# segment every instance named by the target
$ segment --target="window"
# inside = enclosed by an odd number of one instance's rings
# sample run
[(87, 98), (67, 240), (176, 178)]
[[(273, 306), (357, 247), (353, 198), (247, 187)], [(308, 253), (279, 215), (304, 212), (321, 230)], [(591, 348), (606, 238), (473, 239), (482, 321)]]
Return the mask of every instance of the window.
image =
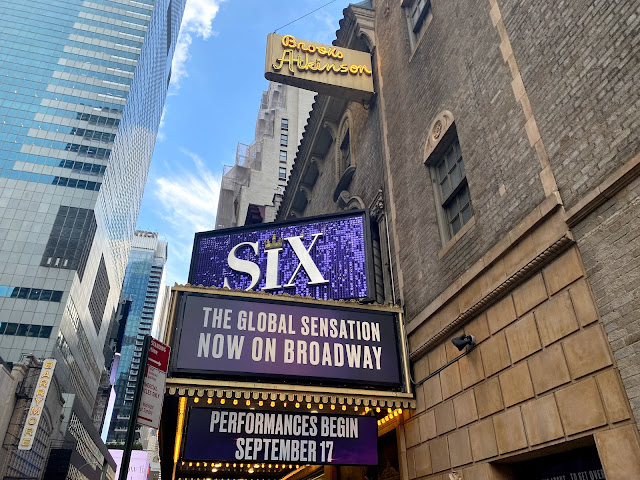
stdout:
[(281, 134), (280, 145), (280, 146), (287, 147), (288, 145), (288, 135), (286, 134)]
[(467, 180), (459, 142), (456, 136), (432, 169), (432, 178), (436, 187), (436, 195), (442, 208), (444, 236), (446, 240), (450, 239), (472, 218), (472, 208)]
[(412, 48), (416, 46), (432, 17), (431, 6), (431, 0), (417, 0), (409, 1), (405, 0), (402, 5), (406, 5), (406, 12)]
[(279, 167), (279, 180), (286, 180), (287, 174), (286, 168), (284, 167)]
[(350, 133), (348, 128), (343, 137), (342, 141), (340, 145), (341, 165), (341, 171), (344, 172), (351, 164), (350, 139)]
[(280, 156), (279, 158), (281, 163), (287, 163), (287, 152), (282, 150), (280, 152)]
[(281, 129), (287, 131), (288, 131), (288, 119), (283, 119), (285, 118), (281, 119)]

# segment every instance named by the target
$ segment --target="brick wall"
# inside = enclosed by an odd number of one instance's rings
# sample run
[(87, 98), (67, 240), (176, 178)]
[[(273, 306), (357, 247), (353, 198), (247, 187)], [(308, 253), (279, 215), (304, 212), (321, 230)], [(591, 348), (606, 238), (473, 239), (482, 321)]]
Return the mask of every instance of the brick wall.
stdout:
[[(621, 0), (614, 2), (602, 0), (585, 0), (524, 2), (520, 0), (497, 0), (533, 110), (561, 194), (566, 206), (572, 206), (582, 196), (640, 150), (640, 91), (637, 86), (637, 80), (640, 75), (640, 57), (638, 53), (640, 34), (640, 7), (637, 0)], [(479, 14), (487, 5), (489, 0), (483, 0), (478, 8)]]
[(587, 273), (604, 326), (636, 419), (640, 421), (640, 241), (640, 179), (637, 179), (600, 207), (574, 229), (574, 233), (583, 256)]
[[(456, 2), (433, 1), (433, 18), (415, 52), (411, 51), (404, 12), (396, 2), (386, 15), (379, 9), (376, 19), (377, 48), (380, 52), (391, 168), (397, 214), (395, 221), (399, 240), (400, 262), (404, 279), (404, 299), (409, 319), (424, 308), (528, 213), (544, 199), (544, 192), (539, 177), (540, 163), (524, 129), (525, 117), (512, 91), (509, 67), (504, 63), (499, 46), (500, 38), (489, 17), (490, 5), (466, 0)], [(438, 113), (446, 109), (454, 114), (474, 210), (475, 224), (440, 260), (437, 253), (442, 249), (436, 216), (434, 195), (427, 166), (423, 165), (423, 154), (429, 126)], [(501, 196), (498, 189), (505, 185), (506, 194)]]
[[(351, 196), (360, 196), (367, 207), (372, 202), (379, 189), (383, 188), (383, 162), (381, 150), (381, 138), (378, 107), (375, 103), (366, 109), (361, 105), (350, 102), (336, 119), (337, 124), (349, 110), (351, 120), (350, 131), (350, 138), (353, 148), (353, 155), (356, 166), (356, 171), (348, 190)], [(333, 144), (319, 165), (320, 174), (310, 193), (309, 202), (304, 212), (305, 216), (317, 215), (335, 212), (342, 210), (338, 204), (332, 200), (337, 183), (335, 175), (336, 150)]]

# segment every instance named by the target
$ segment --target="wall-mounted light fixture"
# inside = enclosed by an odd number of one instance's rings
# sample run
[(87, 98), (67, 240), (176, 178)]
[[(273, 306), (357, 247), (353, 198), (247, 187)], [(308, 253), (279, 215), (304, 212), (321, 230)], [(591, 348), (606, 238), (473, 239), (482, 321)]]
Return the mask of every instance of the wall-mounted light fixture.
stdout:
[(464, 350), (468, 346), (470, 351), (475, 347), (476, 343), (475, 337), (472, 335), (466, 335), (464, 334), (459, 337), (454, 337), (451, 341), (456, 348), (460, 351)]

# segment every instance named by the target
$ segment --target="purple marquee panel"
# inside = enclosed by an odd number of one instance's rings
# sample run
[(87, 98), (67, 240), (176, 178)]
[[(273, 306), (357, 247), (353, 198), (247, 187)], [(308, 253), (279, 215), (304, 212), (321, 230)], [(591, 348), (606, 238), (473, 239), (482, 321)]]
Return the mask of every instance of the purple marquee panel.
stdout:
[(233, 247), (244, 242), (259, 242), (257, 255), (251, 246), (245, 245), (236, 250), (237, 259), (252, 261), (260, 267), (260, 278), (254, 290), (261, 290), (265, 287), (267, 260), (266, 242), (272, 240), (274, 235), (283, 244), (278, 259), (278, 285), (285, 285), (300, 265), (300, 261), (290, 243), (285, 240), (289, 237), (302, 236), (302, 242), (306, 250), (312, 244), (314, 234), (321, 233), (308, 253), (327, 283), (320, 285), (309, 285), (310, 278), (305, 269), (300, 268), (292, 283), (296, 286), (269, 291), (275, 294), (282, 293), (295, 294), (322, 299), (372, 298), (368, 217), (365, 211), (289, 222), (197, 233), (195, 239), (189, 280), (191, 284), (223, 288), (225, 277), (231, 289), (248, 289), (251, 284), (251, 275), (232, 270), (228, 264), (228, 257)]
[(218, 461), (256, 463), (274, 463), (352, 465), (377, 465), (377, 420), (370, 416), (351, 416), (294, 412), (231, 410), (208, 408), (191, 408), (187, 425), (184, 459), (190, 461)]
[(231, 375), (254, 378), (268, 376), (269, 381), (288, 380), (313, 384), (359, 384), (401, 387), (400, 363), (397, 332), (397, 316), (392, 312), (352, 308), (343, 308), (314, 304), (290, 303), (202, 294), (182, 294), (179, 305), (177, 348), (173, 349), (172, 371), (179, 374)]

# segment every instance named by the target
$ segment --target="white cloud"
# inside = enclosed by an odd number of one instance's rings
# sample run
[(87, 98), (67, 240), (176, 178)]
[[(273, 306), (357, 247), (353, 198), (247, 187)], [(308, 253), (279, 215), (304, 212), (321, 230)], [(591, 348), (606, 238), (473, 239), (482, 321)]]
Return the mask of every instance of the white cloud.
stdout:
[(338, 18), (325, 10), (320, 10), (314, 14), (314, 19), (315, 17), (317, 31), (315, 33), (314, 38), (318, 43), (331, 44), (336, 37), (336, 32), (339, 28), (339, 20), (343, 17)]
[[(170, 286), (173, 282), (186, 283), (186, 270), (189, 264), (194, 233), (200, 231), (210, 230), (214, 228), (220, 187), (220, 179), (211, 172), (198, 155), (187, 150), (182, 150), (186, 157), (191, 158), (191, 162), (186, 161), (178, 171), (165, 170), (165, 175), (155, 179), (153, 186), (153, 195), (160, 204), (156, 211), (168, 224), (162, 230), (161, 234), (166, 235), (169, 243), (169, 256), (167, 268), (167, 279)], [(193, 162), (191, 166), (184, 164)]]
[(219, 6), (222, 0), (187, 0), (184, 12), (179, 36), (177, 42), (172, 62), (172, 74), (171, 85), (176, 89), (180, 89), (180, 83), (184, 78), (188, 77), (187, 65), (190, 58), (189, 49), (193, 41), (193, 37), (199, 37), (207, 41), (211, 36), (215, 36), (213, 29), (213, 21), (219, 9)]

